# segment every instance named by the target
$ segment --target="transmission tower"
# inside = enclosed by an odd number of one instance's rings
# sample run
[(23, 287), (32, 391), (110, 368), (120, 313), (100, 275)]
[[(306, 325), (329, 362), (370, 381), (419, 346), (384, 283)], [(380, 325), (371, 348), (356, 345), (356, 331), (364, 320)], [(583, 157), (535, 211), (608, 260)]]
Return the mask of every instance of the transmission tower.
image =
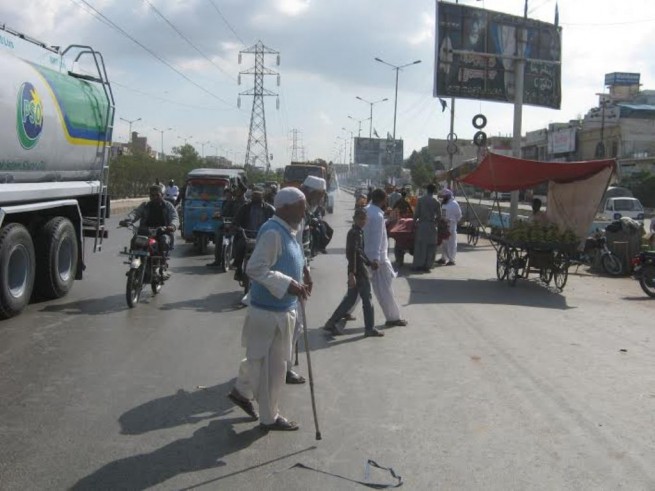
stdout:
[(270, 171), (270, 160), (273, 156), (268, 154), (264, 101), (264, 96), (277, 96), (276, 109), (279, 109), (279, 95), (264, 88), (264, 75), (277, 75), (277, 85), (280, 86), (280, 77), (279, 73), (266, 67), (264, 63), (266, 54), (273, 54), (277, 56), (276, 63), (279, 67), (280, 57), (279, 52), (267, 47), (259, 40), (255, 45), (239, 52), (239, 65), (242, 59), (242, 54), (253, 54), (255, 58), (255, 65), (247, 70), (239, 72), (238, 81), (241, 85), (241, 75), (254, 75), (254, 85), (253, 89), (241, 92), (238, 99), (238, 108), (241, 104), (240, 95), (253, 96), (253, 102), (250, 123), (250, 127), (245, 160), (245, 164), (255, 166), (260, 165), (265, 167), (266, 171)]
[(300, 131), (296, 129), (293, 129), (290, 131), (291, 135), (291, 162), (295, 162), (299, 161), (300, 152), (302, 148), (301, 136), (302, 136)]

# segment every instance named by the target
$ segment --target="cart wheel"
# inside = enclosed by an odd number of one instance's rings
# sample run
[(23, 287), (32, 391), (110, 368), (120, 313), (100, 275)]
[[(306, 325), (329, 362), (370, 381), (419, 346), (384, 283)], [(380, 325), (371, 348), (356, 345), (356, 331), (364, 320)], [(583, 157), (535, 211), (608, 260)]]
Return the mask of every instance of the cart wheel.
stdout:
[(521, 268), (521, 259), (519, 253), (517, 249), (511, 248), (508, 255), (507, 280), (510, 286), (515, 286), (517, 279), (522, 275)]
[(551, 282), (553, 278), (554, 272), (552, 267), (545, 267), (541, 268), (539, 273), (541, 281), (545, 283), (547, 286)]
[(476, 227), (472, 230), (474, 230), (473, 235), (471, 241), (471, 245), (476, 246), (478, 242), (480, 234), (479, 228), (477, 227)]
[(568, 277), (568, 272), (569, 262), (568, 258), (564, 253), (558, 252), (555, 257), (553, 263), (553, 272), (554, 284), (561, 292), (566, 284)]
[(505, 245), (501, 245), (497, 252), (497, 262), (496, 267), (497, 279), (500, 281), (504, 280), (507, 275), (508, 269), (509, 253), (509, 249)]

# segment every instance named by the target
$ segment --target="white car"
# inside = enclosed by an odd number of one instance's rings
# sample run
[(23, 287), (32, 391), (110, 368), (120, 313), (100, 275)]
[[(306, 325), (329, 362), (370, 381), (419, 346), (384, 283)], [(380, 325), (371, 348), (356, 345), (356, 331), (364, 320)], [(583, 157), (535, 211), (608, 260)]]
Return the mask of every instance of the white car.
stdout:
[(606, 200), (603, 210), (603, 216), (609, 220), (616, 220), (624, 217), (628, 217), (638, 221), (644, 221), (644, 209), (638, 198), (628, 197), (611, 197)]

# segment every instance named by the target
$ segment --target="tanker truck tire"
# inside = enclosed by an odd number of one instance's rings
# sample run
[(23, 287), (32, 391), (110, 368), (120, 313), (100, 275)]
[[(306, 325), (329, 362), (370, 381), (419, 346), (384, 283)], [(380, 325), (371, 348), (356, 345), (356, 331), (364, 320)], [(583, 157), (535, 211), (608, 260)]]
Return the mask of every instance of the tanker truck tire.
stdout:
[(78, 242), (74, 227), (70, 220), (64, 217), (53, 217), (39, 230), (36, 248), (37, 268), (37, 280), (36, 290), (40, 297), (47, 299), (55, 299), (65, 296), (72, 288), (76, 274), (78, 262)]
[(29, 303), (34, 285), (36, 262), (33, 241), (28, 231), (22, 224), (12, 223), (0, 229), (0, 318), (8, 318), (19, 314)]

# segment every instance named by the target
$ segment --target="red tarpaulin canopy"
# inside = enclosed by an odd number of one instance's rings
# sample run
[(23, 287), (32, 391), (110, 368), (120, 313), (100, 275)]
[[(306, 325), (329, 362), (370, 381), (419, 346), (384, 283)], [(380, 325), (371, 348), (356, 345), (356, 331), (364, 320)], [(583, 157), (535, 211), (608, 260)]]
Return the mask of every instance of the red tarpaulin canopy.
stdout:
[(616, 163), (614, 159), (590, 161), (557, 163), (528, 160), (489, 153), (473, 171), (465, 175), (456, 178), (460, 182), (491, 191), (509, 191), (532, 188), (542, 183), (550, 181), (561, 183), (573, 182), (586, 179), (608, 168), (616, 171)]

